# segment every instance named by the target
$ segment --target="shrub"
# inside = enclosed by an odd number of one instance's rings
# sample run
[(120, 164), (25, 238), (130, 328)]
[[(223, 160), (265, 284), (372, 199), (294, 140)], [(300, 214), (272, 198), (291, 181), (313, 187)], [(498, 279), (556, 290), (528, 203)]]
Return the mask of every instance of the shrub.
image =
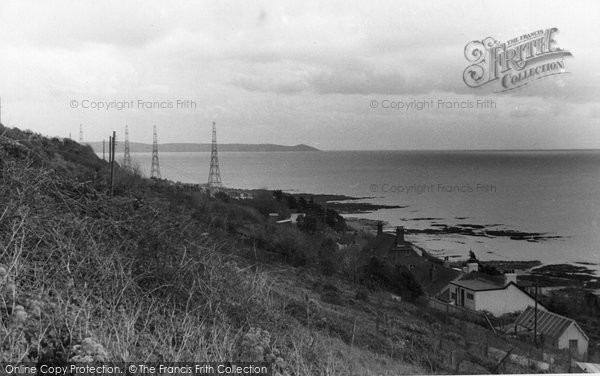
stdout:
[(361, 279), (362, 283), (369, 287), (374, 288), (384, 287), (390, 289), (394, 292), (400, 294), (402, 297), (413, 301), (423, 294), (423, 290), (412, 274), (404, 267), (399, 266), (395, 267), (377, 258), (373, 257), (369, 262), (363, 272)]
[(324, 291), (321, 295), (321, 300), (327, 303), (329, 303), (337, 305), (343, 305), (343, 299), (340, 293), (338, 292), (327, 290), (329, 291)]
[(362, 301), (369, 302), (369, 293), (368, 289), (364, 287), (361, 287), (357, 290), (355, 298)]

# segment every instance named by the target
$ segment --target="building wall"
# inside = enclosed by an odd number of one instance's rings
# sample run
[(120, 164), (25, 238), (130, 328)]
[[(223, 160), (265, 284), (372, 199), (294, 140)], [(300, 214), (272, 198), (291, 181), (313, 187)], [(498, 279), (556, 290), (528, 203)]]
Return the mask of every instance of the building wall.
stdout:
[[(509, 285), (507, 288), (499, 290), (481, 291), (476, 292), (475, 307), (476, 310), (486, 310), (497, 316), (507, 313), (525, 310), (528, 306), (535, 306), (535, 300), (514, 285)], [(539, 305), (538, 304), (538, 309), (546, 311), (546, 309)]]
[[(474, 310), (476, 310), (476, 292), (466, 289), (464, 289), (464, 300), (465, 299), (464, 303), (464, 307)], [(462, 298), (462, 294), (460, 290), (463, 290), (463, 288), (458, 288)]]
[(569, 340), (574, 339), (578, 341), (577, 355), (582, 358), (588, 349), (588, 341), (578, 329), (575, 324), (571, 324), (563, 333), (559, 338), (558, 343), (558, 349), (569, 349)]
[[(456, 305), (461, 306), (474, 310), (476, 309), (475, 301), (474, 299), (470, 299), (468, 294), (472, 294), (475, 299), (475, 292), (464, 288), (453, 285), (449, 285), (449, 297), (450, 301), (454, 300)], [(461, 291), (464, 291), (464, 302), (461, 301), (462, 294)], [(456, 294), (456, 299), (453, 298), (453, 294)]]

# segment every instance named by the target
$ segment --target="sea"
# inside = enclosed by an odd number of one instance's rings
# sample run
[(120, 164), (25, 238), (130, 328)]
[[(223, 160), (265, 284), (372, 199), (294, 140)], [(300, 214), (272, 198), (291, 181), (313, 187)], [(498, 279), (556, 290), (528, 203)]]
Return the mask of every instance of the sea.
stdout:
[[(482, 226), (486, 229), (544, 234), (543, 239), (512, 239), (506, 236), (487, 237), (452, 234), (429, 234), (407, 235), (407, 239), (441, 257), (464, 258), (471, 249), (480, 260), (539, 260), (545, 264), (570, 263), (591, 268), (600, 276), (600, 150), (561, 150), (557, 151), (331, 151), (309, 152), (225, 152), (218, 154), (222, 182), (226, 187), (251, 189), (259, 188), (276, 189), (298, 193), (338, 194), (362, 198), (358, 201), (399, 207), (346, 216), (383, 220), (388, 231), (400, 225), (408, 229), (423, 229), (447, 226)], [(210, 153), (206, 152), (159, 153), (161, 176), (170, 180), (191, 183), (206, 183), (208, 176)], [(132, 160), (148, 177), (151, 164), (151, 153), (131, 153)]]

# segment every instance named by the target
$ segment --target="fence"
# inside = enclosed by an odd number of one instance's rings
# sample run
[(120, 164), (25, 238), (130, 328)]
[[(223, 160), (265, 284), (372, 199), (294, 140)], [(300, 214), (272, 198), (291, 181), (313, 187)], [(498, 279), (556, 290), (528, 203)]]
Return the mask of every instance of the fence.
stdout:
[(466, 308), (450, 304), (434, 298), (428, 297), (429, 302), (429, 306), (435, 309), (446, 312), (447, 314), (460, 317), (467, 320), (481, 324), (485, 326), (489, 326), (489, 321), (483, 313), (479, 312)]

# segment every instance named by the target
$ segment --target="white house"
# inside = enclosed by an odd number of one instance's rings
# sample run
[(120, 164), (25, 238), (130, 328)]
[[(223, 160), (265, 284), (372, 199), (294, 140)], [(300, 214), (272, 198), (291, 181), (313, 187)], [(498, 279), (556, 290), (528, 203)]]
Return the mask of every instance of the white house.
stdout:
[[(502, 281), (496, 282), (480, 277), (475, 273), (469, 274), (472, 278), (456, 280), (449, 283), (441, 292), (445, 299), (459, 306), (474, 310), (484, 310), (489, 312), (496, 316), (520, 311), (524, 311), (527, 307), (535, 305), (535, 299), (516, 284), (516, 274), (511, 272), (505, 274)], [(471, 272), (477, 272), (477, 268), (469, 265)], [(546, 311), (545, 307), (538, 303), (538, 309)]]
[(535, 311), (531, 306), (520, 315), (515, 324), (517, 329), (524, 329), (528, 331), (533, 331), (537, 327), (537, 336), (544, 338), (544, 346), (551, 346), (560, 349), (570, 349), (573, 355), (583, 360), (588, 349), (589, 338), (577, 323), (576, 321), (560, 315), (547, 311), (538, 310), (537, 315), (537, 324), (536, 326)]

